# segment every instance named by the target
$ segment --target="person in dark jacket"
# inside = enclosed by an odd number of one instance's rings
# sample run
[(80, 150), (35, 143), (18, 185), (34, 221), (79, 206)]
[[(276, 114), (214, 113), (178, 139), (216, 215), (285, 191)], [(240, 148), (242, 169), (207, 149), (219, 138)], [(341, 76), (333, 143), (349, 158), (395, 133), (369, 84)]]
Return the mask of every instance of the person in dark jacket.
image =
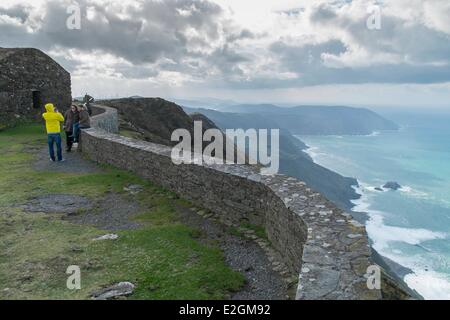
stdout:
[(90, 116), (92, 116), (92, 112), (91, 103), (92, 105), (95, 101), (95, 99), (91, 96), (86, 93), (86, 94), (83, 100), (83, 104), (86, 109), (88, 112)]
[(79, 143), (80, 129), (85, 129), (90, 128), (90, 117), (88, 112), (85, 108), (85, 107), (80, 105), (76, 108), (78, 108), (79, 116), (79, 120), (76, 132), (74, 132), (75, 139), (74, 143), (75, 142)]
[(79, 122), (79, 113), (76, 105), (72, 105), (70, 109), (65, 113), (65, 117), (64, 128), (66, 135), (66, 150), (67, 152), (71, 152), (72, 147), (74, 140), (73, 134), (73, 130), (74, 124)]

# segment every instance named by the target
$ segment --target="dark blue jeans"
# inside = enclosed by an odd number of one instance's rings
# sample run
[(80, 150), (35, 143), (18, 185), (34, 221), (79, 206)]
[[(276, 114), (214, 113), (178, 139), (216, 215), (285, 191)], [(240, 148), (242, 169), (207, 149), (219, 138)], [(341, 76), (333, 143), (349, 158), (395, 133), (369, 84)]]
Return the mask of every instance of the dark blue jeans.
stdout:
[(61, 137), (59, 133), (50, 133), (52, 134), (48, 134), (48, 140), (49, 152), (51, 160), (55, 161), (54, 146), (55, 142), (56, 143), (57, 151), (57, 160), (60, 161), (62, 160), (62, 154)]
[(73, 142), (77, 143), (78, 141), (79, 135), (80, 125), (78, 122), (73, 124), (73, 128), (72, 132)]
[(87, 129), (91, 127), (87, 126), (81, 126), (80, 123), (75, 123), (73, 126), (73, 138), (75, 143), (79, 143), (80, 141), (80, 130), (83, 129)]

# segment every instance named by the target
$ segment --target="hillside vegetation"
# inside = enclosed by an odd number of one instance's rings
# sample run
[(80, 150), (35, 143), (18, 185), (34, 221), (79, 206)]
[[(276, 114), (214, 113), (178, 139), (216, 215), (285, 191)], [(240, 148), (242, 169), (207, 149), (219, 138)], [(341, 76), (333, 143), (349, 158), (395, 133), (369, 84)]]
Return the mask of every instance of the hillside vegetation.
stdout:
[[(76, 159), (60, 164), (50, 164), (46, 154), (46, 137), (41, 126), (32, 125), (0, 132), (0, 244), (0, 299), (89, 299), (92, 292), (122, 281), (129, 281), (137, 285), (131, 299), (217, 299), (229, 297), (230, 293), (240, 289), (244, 282), (243, 276), (228, 267), (220, 250), (212, 243), (206, 244), (198, 240), (199, 231), (181, 223), (178, 214), (179, 208), (188, 208), (190, 204), (177, 198), (174, 194), (126, 172), (107, 167), (97, 167), (82, 158), (78, 172), (73, 170), (76, 165)], [(71, 213), (33, 209), (39, 199), (46, 199), (45, 205), (53, 205), (62, 194), (65, 198), (84, 199), (87, 204), (93, 204), (87, 208), (81, 207)], [(67, 275), (66, 270), (69, 265), (78, 265), (81, 269), (81, 290), (67, 290), (66, 285)], [(126, 209), (131, 215), (116, 226), (116, 220), (120, 218), (113, 215), (117, 207)], [(117, 240), (94, 241), (92, 239), (113, 232), (119, 236)], [(131, 185), (139, 186), (140, 193), (132, 194), (126, 190)], [(102, 226), (100, 222), (102, 215), (115, 219)], [(90, 171), (82, 172), (89, 167)]]

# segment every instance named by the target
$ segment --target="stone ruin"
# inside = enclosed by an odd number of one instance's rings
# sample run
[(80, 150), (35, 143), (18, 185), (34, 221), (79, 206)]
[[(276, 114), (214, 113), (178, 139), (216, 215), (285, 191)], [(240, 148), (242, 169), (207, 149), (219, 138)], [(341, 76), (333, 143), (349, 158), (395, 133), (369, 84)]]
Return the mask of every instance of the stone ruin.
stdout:
[(0, 48), (0, 130), (11, 127), (23, 122), (39, 119), (40, 115), (44, 110), (45, 103), (52, 103), (62, 111), (67, 109), (70, 105), (72, 100), (71, 91), (71, 81), (70, 74), (60, 65), (47, 55), (38, 49), (26, 48)]

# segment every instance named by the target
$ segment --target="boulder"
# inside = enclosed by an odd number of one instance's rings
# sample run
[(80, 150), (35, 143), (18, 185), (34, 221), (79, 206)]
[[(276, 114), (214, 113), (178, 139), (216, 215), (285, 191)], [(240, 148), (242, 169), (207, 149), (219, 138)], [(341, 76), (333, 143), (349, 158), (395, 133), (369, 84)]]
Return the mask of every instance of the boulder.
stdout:
[(401, 185), (396, 182), (394, 182), (390, 181), (392, 182), (388, 182), (382, 187), (386, 189), (397, 190), (401, 188)]
[(105, 234), (107, 235), (100, 236), (91, 240), (95, 241), (110, 240), (114, 240), (118, 238), (119, 236), (116, 234)]
[(104, 300), (115, 299), (119, 297), (127, 296), (131, 295), (134, 291), (135, 287), (135, 285), (129, 282), (121, 282), (119, 283), (104, 289), (92, 293), (92, 298), (95, 300)]

